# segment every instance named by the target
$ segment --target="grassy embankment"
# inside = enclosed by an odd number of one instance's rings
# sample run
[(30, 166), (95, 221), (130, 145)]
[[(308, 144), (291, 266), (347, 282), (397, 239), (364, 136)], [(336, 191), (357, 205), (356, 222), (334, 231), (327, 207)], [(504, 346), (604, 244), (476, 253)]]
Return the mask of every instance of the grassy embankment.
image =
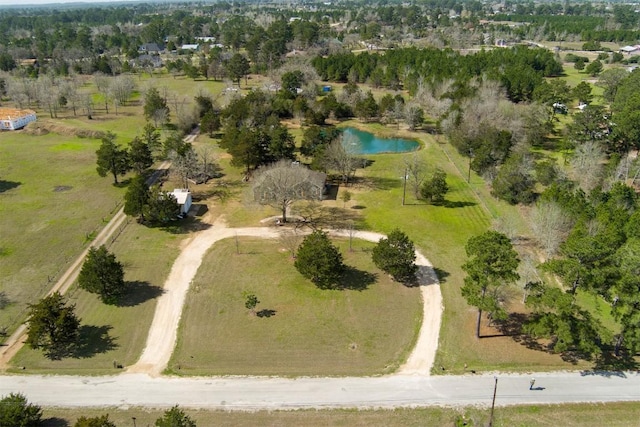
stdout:
[[(199, 426), (293, 426), (297, 427), (336, 426), (381, 426), (392, 427), (453, 426), (456, 419), (464, 419), (469, 421), (468, 425), (478, 426), (487, 425), (489, 418), (489, 410), (485, 408), (403, 408), (391, 410), (315, 410), (238, 412), (224, 411), (184, 410)], [(636, 427), (640, 413), (640, 405), (632, 403), (565, 405), (538, 405), (495, 408), (493, 424), (496, 427), (554, 427), (560, 425), (566, 427), (600, 427), (605, 425), (619, 427)], [(136, 417), (136, 425), (141, 426), (154, 425), (156, 419), (162, 416), (163, 411), (140, 408), (122, 409), (118, 408), (86, 409), (46, 408), (43, 415), (49, 419), (43, 425), (47, 427), (55, 427), (72, 424), (80, 416), (97, 416), (109, 413), (109, 419), (119, 426), (132, 425), (132, 417)]]

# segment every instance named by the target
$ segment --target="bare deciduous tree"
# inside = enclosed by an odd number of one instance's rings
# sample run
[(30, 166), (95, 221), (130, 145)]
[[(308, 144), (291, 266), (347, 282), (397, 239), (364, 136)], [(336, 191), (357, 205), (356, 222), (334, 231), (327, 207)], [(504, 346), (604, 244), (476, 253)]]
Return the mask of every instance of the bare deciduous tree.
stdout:
[(334, 141), (327, 146), (323, 153), (322, 163), (327, 170), (333, 170), (339, 173), (342, 179), (343, 183), (348, 184), (355, 173), (356, 169), (362, 165), (362, 159), (356, 156), (351, 148), (359, 143), (357, 136), (343, 133), (342, 137)]
[(565, 239), (567, 234), (572, 226), (572, 222), (569, 216), (564, 211), (561, 206), (554, 202), (550, 202), (540, 201), (533, 210), (531, 216), (531, 226), (535, 235), (537, 240), (544, 250), (547, 258), (552, 257), (557, 251), (561, 242)]
[(601, 145), (594, 141), (589, 141), (577, 147), (570, 162), (573, 168), (574, 173), (574, 177), (580, 188), (588, 194), (601, 183), (603, 172), (603, 164), (605, 157)]
[(297, 228), (293, 228), (295, 229), (285, 231), (281, 233), (278, 239), (280, 243), (290, 254), (291, 258), (295, 258), (296, 253), (298, 248), (303, 240), (303, 236)]
[(258, 172), (253, 184), (254, 200), (261, 204), (269, 205), (281, 210), (283, 224), (287, 219), (287, 210), (296, 200), (321, 200), (324, 183), (324, 175), (310, 170), (304, 166), (287, 160), (282, 160), (271, 165), (261, 168)]
[(113, 80), (109, 77), (102, 73), (94, 73), (94, 83), (97, 89), (102, 95), (104, 99), (106, 113), (109, 113), (108, 103), (111, 98), (111, 94), (110, 87)]
[(119, 103), (119, 105), (125, 105), (131, 96), (136, 87), (134, 79), (128, 75), (120, 75), (112, 80), (109, 88), (113, 99)]
[(404, 164), (408, 181), (416, 199), (420, 199), (420, 189), (427, 176), (427, 165), (418, 153), (414, 153), (404, 158)]

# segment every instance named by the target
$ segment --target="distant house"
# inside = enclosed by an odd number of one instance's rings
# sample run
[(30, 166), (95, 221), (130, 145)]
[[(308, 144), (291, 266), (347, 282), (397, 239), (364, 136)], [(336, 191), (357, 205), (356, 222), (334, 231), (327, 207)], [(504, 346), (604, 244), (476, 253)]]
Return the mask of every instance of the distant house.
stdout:
[(640, 54), (640, 45), (635, 45), (633, 46), (625, 46), (619, 49), (619, 52), (623, 54), (631, 55), (635, 55)]
[(0, 130), (14, 130), (21, 129), (29, 123), (37, 120), (35, 111), (29, 110), (22, 110), (6, 108), (0, 108)]
[(155, 43), (146, 43), (142, 45), (141, 45), (138, 50), (140, 53), (153, 54), (158, 54), (163, 51), (164, 51), (164, 47), (159, 45)]
[(192, 204), (192, 197), (190, 191), (187, 189), (174, 189), (170, 194), (175, 197), (180, 207), (180, 214), (187, 214)]
[(199, 44), (184, 44), (179, 48), (182, 50), (194, 50), (194, 51), (199, 49)]

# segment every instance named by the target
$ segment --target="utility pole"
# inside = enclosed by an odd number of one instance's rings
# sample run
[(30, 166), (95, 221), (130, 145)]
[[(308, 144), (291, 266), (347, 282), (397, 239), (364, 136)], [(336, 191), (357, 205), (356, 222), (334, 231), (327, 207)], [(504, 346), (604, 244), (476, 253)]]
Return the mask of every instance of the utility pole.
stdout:
[(495, 403), (497, 389), (498, 377), (494, 376), (495, 381), (494, 388), (492, 403), (491, 410), (490, 414), (489, 427), (492, 427), (493, 423), (493, 419)]
[(405, 205), (406, 193), (407, 180), (407, 176), (408, 172), (406, 168), (405, 169), (403, 179), (403, 187), (402, 206), (404, 206)]

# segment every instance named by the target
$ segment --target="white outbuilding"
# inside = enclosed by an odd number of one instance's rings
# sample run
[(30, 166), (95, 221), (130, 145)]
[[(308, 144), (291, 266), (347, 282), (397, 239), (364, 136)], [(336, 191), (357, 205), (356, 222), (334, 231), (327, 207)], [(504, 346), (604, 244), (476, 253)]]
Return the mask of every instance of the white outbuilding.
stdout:
[(170, 193), (175, 198), (180, 207), (180, 213), (186, 215), (190, 209), (192, 202), (192, 195), (188, 189), (175, 189)]
[(0, 108), (0, 130), (16, 130), (22, 128), (31, 122), (36, 121), (36, 113), (32, 110), (23, 110), (7, 108)]

